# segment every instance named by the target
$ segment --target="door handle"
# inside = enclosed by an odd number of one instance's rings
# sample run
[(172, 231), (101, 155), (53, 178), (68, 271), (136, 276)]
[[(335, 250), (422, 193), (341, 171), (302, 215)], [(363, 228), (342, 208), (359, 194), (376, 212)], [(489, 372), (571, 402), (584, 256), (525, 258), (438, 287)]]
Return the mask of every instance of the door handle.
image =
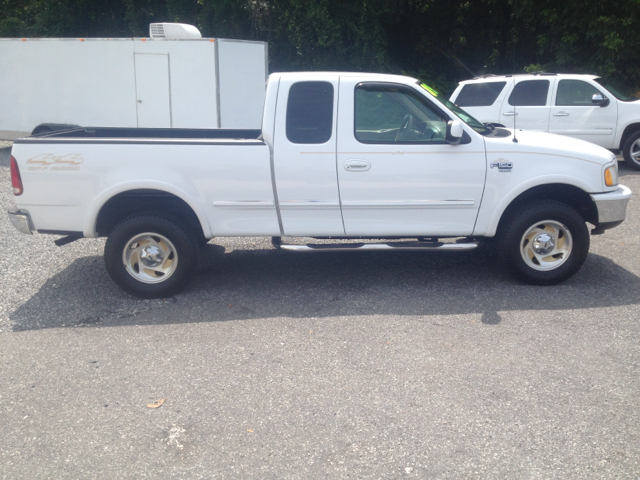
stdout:
[(503, 116), (516, 116), (519, 114), (516, 112), (503, 112)]
[(566, 112), (556, 112), (558, 113), (554, 113), (553, 116), (569, 116), (570, 114)]
[(371, 167), (370, 161), (362, 160), (351, 159), (344, 162), (344, 168), (349, 171), (368, 171)]

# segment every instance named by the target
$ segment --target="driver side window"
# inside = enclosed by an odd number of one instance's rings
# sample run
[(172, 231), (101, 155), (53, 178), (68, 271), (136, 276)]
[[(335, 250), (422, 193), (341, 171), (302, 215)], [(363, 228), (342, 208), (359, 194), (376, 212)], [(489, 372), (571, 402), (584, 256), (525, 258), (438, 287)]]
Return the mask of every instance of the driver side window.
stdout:
[(447, 120), (415, 92), (407, 87), (396, 85), (365, 84), (357, 85), (355, 93), (355, 138), (362, 143), (446, 143), (445, 139)]
[(592, 96), (595, 94), (601, 94), (601, 92), (591, 85), (585, 82), (577, 80), (560, 80), (556, 97), (556, 106), (594, 106), (592, 103)]

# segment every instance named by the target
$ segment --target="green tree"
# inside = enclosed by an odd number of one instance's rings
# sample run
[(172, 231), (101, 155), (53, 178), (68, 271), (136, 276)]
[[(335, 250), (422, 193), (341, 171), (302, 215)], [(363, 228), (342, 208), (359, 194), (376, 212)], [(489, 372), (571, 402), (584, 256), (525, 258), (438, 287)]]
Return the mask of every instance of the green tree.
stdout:
[(0, 37), (90, 37), (147, 36), (149, 22), (182, 22), (196, 25), (204, 36), (268, 41), (271, 71), (298, 70), (344, 70), (404, 73), (420, 78), (445, 94), (449, 94), (460, 80), (481, 74), (520, 73), (533, 68), (559, 72), (589, 72), (611, 77), (637, 91), (640, 87), (640, 0), (623, 0), (605, 3), (600, 0), (463, 0), (102, 0), (0, 0)]

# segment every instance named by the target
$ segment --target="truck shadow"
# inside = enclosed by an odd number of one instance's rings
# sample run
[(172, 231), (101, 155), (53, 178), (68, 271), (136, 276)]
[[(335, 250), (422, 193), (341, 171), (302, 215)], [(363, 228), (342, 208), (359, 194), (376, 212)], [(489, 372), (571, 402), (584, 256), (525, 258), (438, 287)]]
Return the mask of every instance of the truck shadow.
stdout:
[(48, 280), (37, 293), (10, 315), (15, 331), (57, 327), (143, 325), (206, 322), (288, 317), (297, 318), (372, 315), (401, 315), (405, 316), (481, 314), (483, 323), (490, 325), (500, 324), (499, 312), (512, 311), (581, 309), (640, 304), (640, 278), (602, 256), (591, 254), (578, 274), (563, 284), (551, 287), (539, 287), (520, 284), (501, 270), (495, 259), (477, 253), (461, 254), (406, 252), (371, 252), (298, 254), (273, 250), (250, 250), (221, 253), (221, 247), (211, 245), (206, 264), (182, 293), (169, 300), (138, 300), (120, 291), (108, 278), (101, 257), (81, 257), (62, 272)]
[[(619, 176), (621, 180), (626, 176), (636, 176), (640, 175), (640, 170), (635, 169), (627, 165), (628, 164), (624, 161), (620, 161), (618, 162), (619, 170)], [(621, 181), (622, 184), (625, 181)]]

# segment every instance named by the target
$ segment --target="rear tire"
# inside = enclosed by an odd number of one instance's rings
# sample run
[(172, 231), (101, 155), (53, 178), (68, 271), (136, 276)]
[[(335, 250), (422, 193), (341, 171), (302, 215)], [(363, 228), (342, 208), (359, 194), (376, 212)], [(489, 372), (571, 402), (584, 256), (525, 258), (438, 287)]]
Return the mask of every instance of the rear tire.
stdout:
[(553, 285), (563, 282), (572, 276), (580, 269), (588, 254), (590, 243), (589, 233), (584, 220), (575, 209), (557, 201), (543, 201), (537, 204), (524, 207), (508, 218), (498, 232), (498, 252), (505, 267), (519, 279), (528, 284), (543, 285)]
[(640, 130), (630, 136), (626, 141), (623, 147), (623, 155), (625, 162), (628, 166), (637, 170), (640, 170)]
[(187, 285), (195, 268), (198, 249), (198, 243), (189, 229), (163, 217), (148, 215), (140, 215), (127, 218), (115, 227), (106, 242), (104, 255), (107, 272), (114, 282), (127, 293), (142, 298), (166, 298), (177, 293)]

